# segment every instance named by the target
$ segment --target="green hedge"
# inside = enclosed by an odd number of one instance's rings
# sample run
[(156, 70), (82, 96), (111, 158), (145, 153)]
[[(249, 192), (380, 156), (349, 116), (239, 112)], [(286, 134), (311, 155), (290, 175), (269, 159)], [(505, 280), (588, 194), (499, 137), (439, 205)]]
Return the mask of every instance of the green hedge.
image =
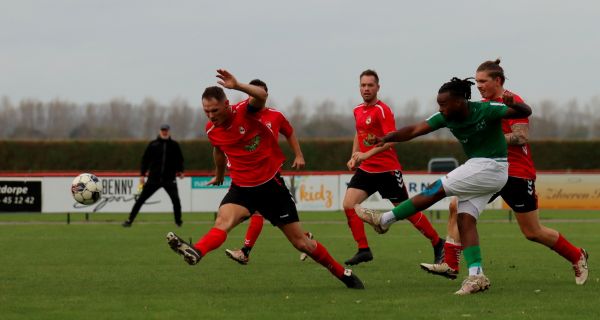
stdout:
[[(13, 171), (25, 172), (48, 171), (92, 171), (96, 170), (135, 171), (139, 169), (141, 155), (149, 141), (0, 141), (0, 171), (8, 172)], [(600, 170), (600, 141), (534, 141), (531, 146), (536, 167), (540, 170)], [(306, 170), (345, 170), (345, 165), (350, 155), (352, 141), (348, 139), (304, 139), (301, 143), (307, 164)], [(396, 148), (405, 170), (426, 170), (429, 159), (433, 157), (454, 157), (463, 163), (466, 159), (459, 144), (454, 141), (413, 141), (399, 144)], [(206, 140), (180, 141), (184, 154), (187, 170), (211, 170), (213, 165), (211, 147)], [(282, 147), (289, 160), (292, 154), (286, 143), (282, 143)], [(290, 160), (284, 169), (289, 169)]]

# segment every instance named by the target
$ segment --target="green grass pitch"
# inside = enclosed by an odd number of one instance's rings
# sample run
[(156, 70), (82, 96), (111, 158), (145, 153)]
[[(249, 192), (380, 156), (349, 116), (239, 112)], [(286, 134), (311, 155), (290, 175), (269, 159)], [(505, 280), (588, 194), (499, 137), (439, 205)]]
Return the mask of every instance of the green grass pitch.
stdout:
[[(377, 235), (367, 225), (367, 234), (375, 257), (374, 261), (352, 268), (365, 284), (366, 290), (350, 290), (312, 260), (300, 262), (299, 255), (285, 239), (279, 230), (266, 223), (246, 267), (227, 259), (224, 248), (240, 248), (247, 224), (242, 224), (231, 233), (223, 246), (209, 254), (197, 266), (190, 266), (168, 248), (165, 238), (167, 231), (174, 231), (185, 239), (195, 241), (211, 227), (212, 214), (184, 214), (184, 226), (176, 230), (169, 214), (141, 214), (132, 228), (122, 228), (119, 224), (126, 216), (122, 214), (94, 214), (87, 222), (82, 214), (71, 215), (71, 224), (66, 225), (66, 215), (16, 214), (0, 214), (0, 319), (331, 319), (600, 319), (600, 273), (595, 266), (600, 262), (600, 212), (541, 211), (545, 224), (558, 230), (576, 245), (586, 248), (590, 254), (590, 278), (585, 286), (576, 286), (570, 265), (553, 251), (523, 239), (516, 222), (507, 222), (507, 211), (485, 212), (479, 227), (485, 272), (493, 284), (489, 291), (471, 296), (460, 297), (452, 295), (459, 287), (466, 267), (462, 262), (460, 279), (453, 281), (424, 273), (417, 264), (433, 260), (430, 243), (407, 222), (396, 223), (386, 235)], [(304, 228), (311, 231), (339, 262), (348, 259), (356, 250), (343, 213), (333, 213), (301, 213)], [(445, 237), (445, 212), (433, 225)]]

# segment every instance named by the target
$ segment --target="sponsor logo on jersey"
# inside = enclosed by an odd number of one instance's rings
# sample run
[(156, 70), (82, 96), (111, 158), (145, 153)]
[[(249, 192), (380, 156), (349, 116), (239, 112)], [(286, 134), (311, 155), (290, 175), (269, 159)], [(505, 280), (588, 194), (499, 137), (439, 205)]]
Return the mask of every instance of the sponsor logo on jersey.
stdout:
[(260, 143), (260, 136), (258, 135), (253, 138), (252, 139), (249, 144), (244, 146), (244, 150), (252, 152), (259, 148), (258, 147)]

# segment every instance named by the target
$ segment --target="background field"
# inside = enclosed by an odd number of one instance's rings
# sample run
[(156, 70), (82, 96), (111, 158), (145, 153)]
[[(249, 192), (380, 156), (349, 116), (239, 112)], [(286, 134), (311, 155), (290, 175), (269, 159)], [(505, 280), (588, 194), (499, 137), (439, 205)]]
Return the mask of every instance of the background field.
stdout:
[[(599, 319), (600, 308), (596, 302), (600, 293), (600, 275), (594, 265), (600, 254), (600, 211), (543, 211), (544, 223), (559, 230), (575, 244), (586, 248), (590, 253), (590, 278), (584, 287), (576, 286), (571, 266), (558, 255), (542, 246), (523, 240), (516, 223), (508, 223), (506, 211), (488, 211), (479, 226), (484, 258), (484, 268), (492, 283), (491, 291), (467, 297), (457, 297), (452, 294), (460, 286), (460, 280), (452, 281), (426, 274), (418, 268), (418, 262), (430, 262), (432, 255), (430, 244), (407, 223), (397, 223), (387, 235), (377, 235), (368, 228), (368, 235), (376, 260), (354, 267), (355, 271), (363, 280), (367, 289), (363, 291), (348, 290), (319, 265), (311, 261), (299, 262), (297, 253), (277, 229), (266, 225), (247, 266), (238, 265), (225, 257), (223, 249), (241, 246), (246, 223), (232, 232), (223, 246), (210, 254), (196, 266), (189, 266), (167, 248), (164, 235), (173, 230), (186, 239), (195, 240), (211, 227), (212, 214), (186, 214), (183, 228), (175, 230), (170, 214), (141, 214), (132, 229), (124, 229), (119, 224), (126, 216), (122, 214), (96, 214), (86, 221), (83, 214), (72, 215), (70, 225), (66, 225), (66, 215), (18, 214), (0, 214), (0, 319), (214, 319), (218, 318), (243, 319), (395, 319)], [(301, 213), (305, 228), (313, 232), (338, 260), (343, 261), (354, 253), (355, 247), (342, 213)], [(442, 212), (434, 227), (444, 236), (446, 213)]]

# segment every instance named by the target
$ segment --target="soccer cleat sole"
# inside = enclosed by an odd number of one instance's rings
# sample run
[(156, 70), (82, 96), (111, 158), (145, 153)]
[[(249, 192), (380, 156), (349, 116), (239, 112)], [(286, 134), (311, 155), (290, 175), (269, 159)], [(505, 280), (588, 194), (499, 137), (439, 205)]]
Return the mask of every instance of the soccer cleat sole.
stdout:
[(458, 272), (454, 273), (447, 271), (438, 271), (434, 270), (429, 267), (428, 268), (429, 264), (421, 263), (420, 265), (421, 269), (429, 273), (434, 275), (438, 275), (444, 277), (448, 279), (453, 280), (457, 279), (458, 275)]
[(226, 256), (230, 258), (232, 260), (242, 265), (247, 265), (248, 263), (248, 259), (244, 260), (241, 260), (236, 257), (235, 256), (232, 250), (226, 249), (225, 252)]

